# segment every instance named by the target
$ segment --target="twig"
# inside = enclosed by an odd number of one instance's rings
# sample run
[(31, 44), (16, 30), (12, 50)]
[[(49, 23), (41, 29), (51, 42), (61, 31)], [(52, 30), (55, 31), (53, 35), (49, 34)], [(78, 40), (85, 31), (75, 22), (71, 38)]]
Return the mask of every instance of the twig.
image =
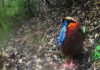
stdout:
[(47, 53), (59, 54), (61, 53), (58, 51), (50, 51)]
[(95, 2), (95, 4), (100, 4), (100, 2)]
[(94, 30), (95, 30), (100, 27), (100, 25), (98, 25), (98, 26), (94, 28), (89, 31), (90, 32)]

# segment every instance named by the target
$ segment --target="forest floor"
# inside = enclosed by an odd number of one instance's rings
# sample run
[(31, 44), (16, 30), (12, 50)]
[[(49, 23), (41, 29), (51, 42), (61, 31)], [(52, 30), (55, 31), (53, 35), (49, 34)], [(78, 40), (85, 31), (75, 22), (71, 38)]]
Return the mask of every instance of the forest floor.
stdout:
[[(49, 21), (48, 22), (46, 21), (41, 21), (40, 23), (39, 19), (35, 19), (37, 18), (33, 19), (29, 22), (25, 22), (29, 24), (23, 24), (21, 27), (17, 28), (16, 29), (13, 33), (10, 40), (9, 41), (8, 43), (7, 41), (7, 47), (4, 53), (5, 53), (5, 56), (0, 56), (1, 57), (0, 60), (0, 65), (1, 69), (0, 70), (68, 70), (70, 69), (65, 69), (61, 68), (61, 66), (64, 62), (65, 58), (60, 52), (60, 50), (59, 52), (56, 43), (53, 48), (52, 45), (53, 38), (56, 42), (57, 40), (57, 35), (58, 33), (56, 25), (50, 24), (47, 23), (53, 23)], [(99, 62), (95, 61), (91, 58), (91, 51), (93, 50), (92, 47), (94, 43), (94, 39), (90, 37), (87, 37), (84, 43), (84, 46), (88, 48), (86, 50), (90, 52), (86, 53), (84, 57), (83, 58), (83, 63), (78, 66), (79, 67), (74, 70), (100, 70), (100, 60)]]

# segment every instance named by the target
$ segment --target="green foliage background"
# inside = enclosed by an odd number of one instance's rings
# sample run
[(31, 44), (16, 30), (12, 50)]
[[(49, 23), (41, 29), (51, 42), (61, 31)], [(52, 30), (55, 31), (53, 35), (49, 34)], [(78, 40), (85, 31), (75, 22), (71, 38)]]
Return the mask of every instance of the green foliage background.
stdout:
[(35, 1), (31, 0), (1, 0), (0, 3), (0, 41), (7, 38), (13, 29), (12, 28), (15, 24), (16, 26), (16, 21), (15, 23), (13, 22), (19, 19), (21, 19), (19, 20), (29, 17), (27, 18), (32, 17), (39, 15), (40, 12), (41, 14), (40, 6), (41, 8), (41, 5), (40, 0), (33, 0)]

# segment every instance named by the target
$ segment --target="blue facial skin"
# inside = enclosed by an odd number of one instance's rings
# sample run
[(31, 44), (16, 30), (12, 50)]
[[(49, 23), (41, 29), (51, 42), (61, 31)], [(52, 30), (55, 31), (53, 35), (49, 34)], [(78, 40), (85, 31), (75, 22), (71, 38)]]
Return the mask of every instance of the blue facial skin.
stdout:
[(59, 44), (60, 49), (61, 48), (66, 35), (67, 28), (66, 30), (66, 28), (68, 24), (67, 20), (66, 22), (65, 20), (62, 24), (62, 26), (58, 40)]

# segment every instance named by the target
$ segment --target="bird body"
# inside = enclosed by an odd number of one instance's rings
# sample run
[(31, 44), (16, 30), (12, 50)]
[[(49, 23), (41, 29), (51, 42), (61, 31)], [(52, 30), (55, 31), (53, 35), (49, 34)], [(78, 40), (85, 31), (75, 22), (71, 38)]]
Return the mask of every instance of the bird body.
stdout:
[[(73, 58), (75, 55), (75, 57), (79, 55), (83, 52), (82, 42), (84, 38), (84, 35), (80, 27), (78, 22), (72, 18), (70, 17), (66, 17), (64, 20), (63, 18), (61, 30), (59, 36), (59, 47), (60, 47), (63, 54), (67, 57), (69, 56), (69, 57)], [(72, 64), (73, 66), (73, 61)]]
[(72, 55), (74, 56), (82, 53), (83, 48), (82, 48), (81, 44), (83, 40), (82, 38), (85, 38), (81, 36), (83, 35), (83, 34), (80, 28), (79, 29), (79, 25), (76, 24), (78, 23), (71, 23), (74, 24), (78, 25), (72, 28), (71, 26), (71, 28), (69, 27), (67, 28), (66, 37), (64, 41), (63, 40), (62, 51), (66, 56), (69, 55), (69, 56)]

